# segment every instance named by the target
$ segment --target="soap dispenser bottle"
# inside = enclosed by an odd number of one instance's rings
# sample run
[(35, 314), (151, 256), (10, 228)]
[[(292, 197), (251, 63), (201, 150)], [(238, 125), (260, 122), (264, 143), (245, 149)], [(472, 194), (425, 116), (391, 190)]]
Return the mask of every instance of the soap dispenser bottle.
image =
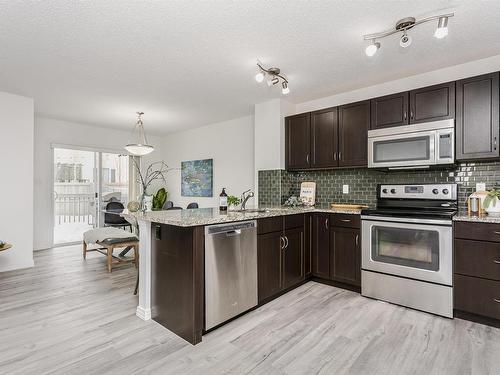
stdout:
[(225, 188), (223, 188), (219, 199), (219, 207), (220, 211), (227, 211), (228, 204), (227, 195), (225, 191)]

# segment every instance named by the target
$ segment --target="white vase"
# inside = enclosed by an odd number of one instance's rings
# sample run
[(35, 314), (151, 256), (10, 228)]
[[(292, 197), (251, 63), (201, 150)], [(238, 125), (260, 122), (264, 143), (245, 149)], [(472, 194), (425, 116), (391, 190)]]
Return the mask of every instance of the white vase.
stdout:
[(228, 211), (236, 211), (238, 206), (236, 205), (229, 205), (228, 207)]
[(150, 211), (152, 211), (152, 206), (153, 196), (151, 195), (145, 195), (144, 198), (144, 202), (145, 210), (149, 212)]
[(500, 200), (497, 198), (495, 198), (495, 203), (494, 205), (492, 200), (487, 208), (486, 206), (485, 209), (488, 214), (488, 215), (495, 216), (500, 216)]

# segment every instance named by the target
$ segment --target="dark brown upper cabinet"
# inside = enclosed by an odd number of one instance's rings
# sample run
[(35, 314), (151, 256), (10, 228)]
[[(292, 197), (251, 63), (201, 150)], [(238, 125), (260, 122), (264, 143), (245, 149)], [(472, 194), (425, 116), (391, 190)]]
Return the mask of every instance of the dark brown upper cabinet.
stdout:
[(446, 83), (409, 91), (409, 123), (413, 124), (425, 122), (442, 120), (455, 118), (455, 82)]
[(450, 82), (405, 92), (376, 98), (371, 100), (371, 129), (375, 129), (421, 123), (425, 122), (451, 119), (455, 117), (455, 82)]
[(316, 168), (333, 167), (338, 166), (338, 111), (336, 107), (324, 110), (318, 111), (311, 113), (311, 167)]
[(287, 169), (302, 169), (309, 168), (311, 164), (310, 156), (311, 138), (310, 113), (306, 113), (288, 117), (286, 118), (285, 127), (286, 142), (285, 143), (285, 150), (286, 156), (285, 161)]
[(338, 159), (340, 167), (355, 166), (367, 166), (367, 134), (370, 127), (370, 100), (344, 105), (339, 107), (339, 146)]
[(377, 129), (396, 126), (407, 125), (409, 120), (408, 109), (409, 95), (407, 91), (402, 93), (395, 94), (377, 98), (371, 100), (371, 129)]
[(499, 72), (457, 81), (456, 93), (457, 97), (456, 108), (456, 160), (470, 160), (488, 158), (496, 158), (500, 156), (498, 143), (499, 139)]

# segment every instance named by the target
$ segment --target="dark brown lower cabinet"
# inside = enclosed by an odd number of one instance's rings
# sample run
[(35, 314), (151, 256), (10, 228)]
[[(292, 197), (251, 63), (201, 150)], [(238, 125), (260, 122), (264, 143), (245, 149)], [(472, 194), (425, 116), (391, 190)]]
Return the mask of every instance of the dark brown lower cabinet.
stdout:
[(313, 275), (320, 278), (329, 279), (330, 277), (330, 215), (328, 214), (316, 213), (313, 218), (313, 236), (312, 240), (313, 256)]
[[(305, 250), (306, 246), (305, 235), (304, 215), (297, 215), (280, 218), (283, 224), (281, 230), (267, 233), (258, 234), (257, 247), (258, 245), (258, 297), (260, 303), (278, 294), (282, 291), (300, 283), (305, 280)], [(262, 219), (265, 223), (267, 229), (272, 220), (266, 219)], [(289, 227), (294, 225), (299, 225), (301, 226)]]
[[(500, 224), (488, 223), (454, 222), (454, 309), (458, 316), (488, 324), (500, 326), (500, 234)], [(470, 314), (462, 317), (461, 311)], [(484, 318), (490, 319), (484, 322)]]
[(301, 282), (305, 279), (304, 266), (304, 227), (298, 227), (290, 230), (286, 230), (284, 234), (285, 242), (285, 246), (282, 253), (283, 255), (283, 273), (282, 277), (283, 283), (283, 289), (286, 289)]
[(339, 227), (332, 227), (330, 231), (330, 242), (331, 246), (330, 253), (330, 275), (332, 280), (357, 286), (361, 286), (360, 270), (361, 264), (360, 260), (361, 256), (360, 245), (360, 230), (355, 228)]
[(258, 239), (257, 243), (258, 249), (258, 293), (259, 301), (264, 300), (276, 294), (280, 291), (282, 286), (281, 279), (281, 261), (282, 232), (272, 232), (267, 234), (258, 235)]

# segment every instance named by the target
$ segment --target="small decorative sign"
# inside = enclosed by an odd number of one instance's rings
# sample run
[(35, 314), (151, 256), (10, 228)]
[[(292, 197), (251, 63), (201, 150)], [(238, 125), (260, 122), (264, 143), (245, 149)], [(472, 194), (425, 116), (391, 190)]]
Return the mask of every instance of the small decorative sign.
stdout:
[(213, 197), (213, 159), (205, 159), (203, 160), (199, 160), (185, 161), (181, 162), (181, 195), (188, 197)]

